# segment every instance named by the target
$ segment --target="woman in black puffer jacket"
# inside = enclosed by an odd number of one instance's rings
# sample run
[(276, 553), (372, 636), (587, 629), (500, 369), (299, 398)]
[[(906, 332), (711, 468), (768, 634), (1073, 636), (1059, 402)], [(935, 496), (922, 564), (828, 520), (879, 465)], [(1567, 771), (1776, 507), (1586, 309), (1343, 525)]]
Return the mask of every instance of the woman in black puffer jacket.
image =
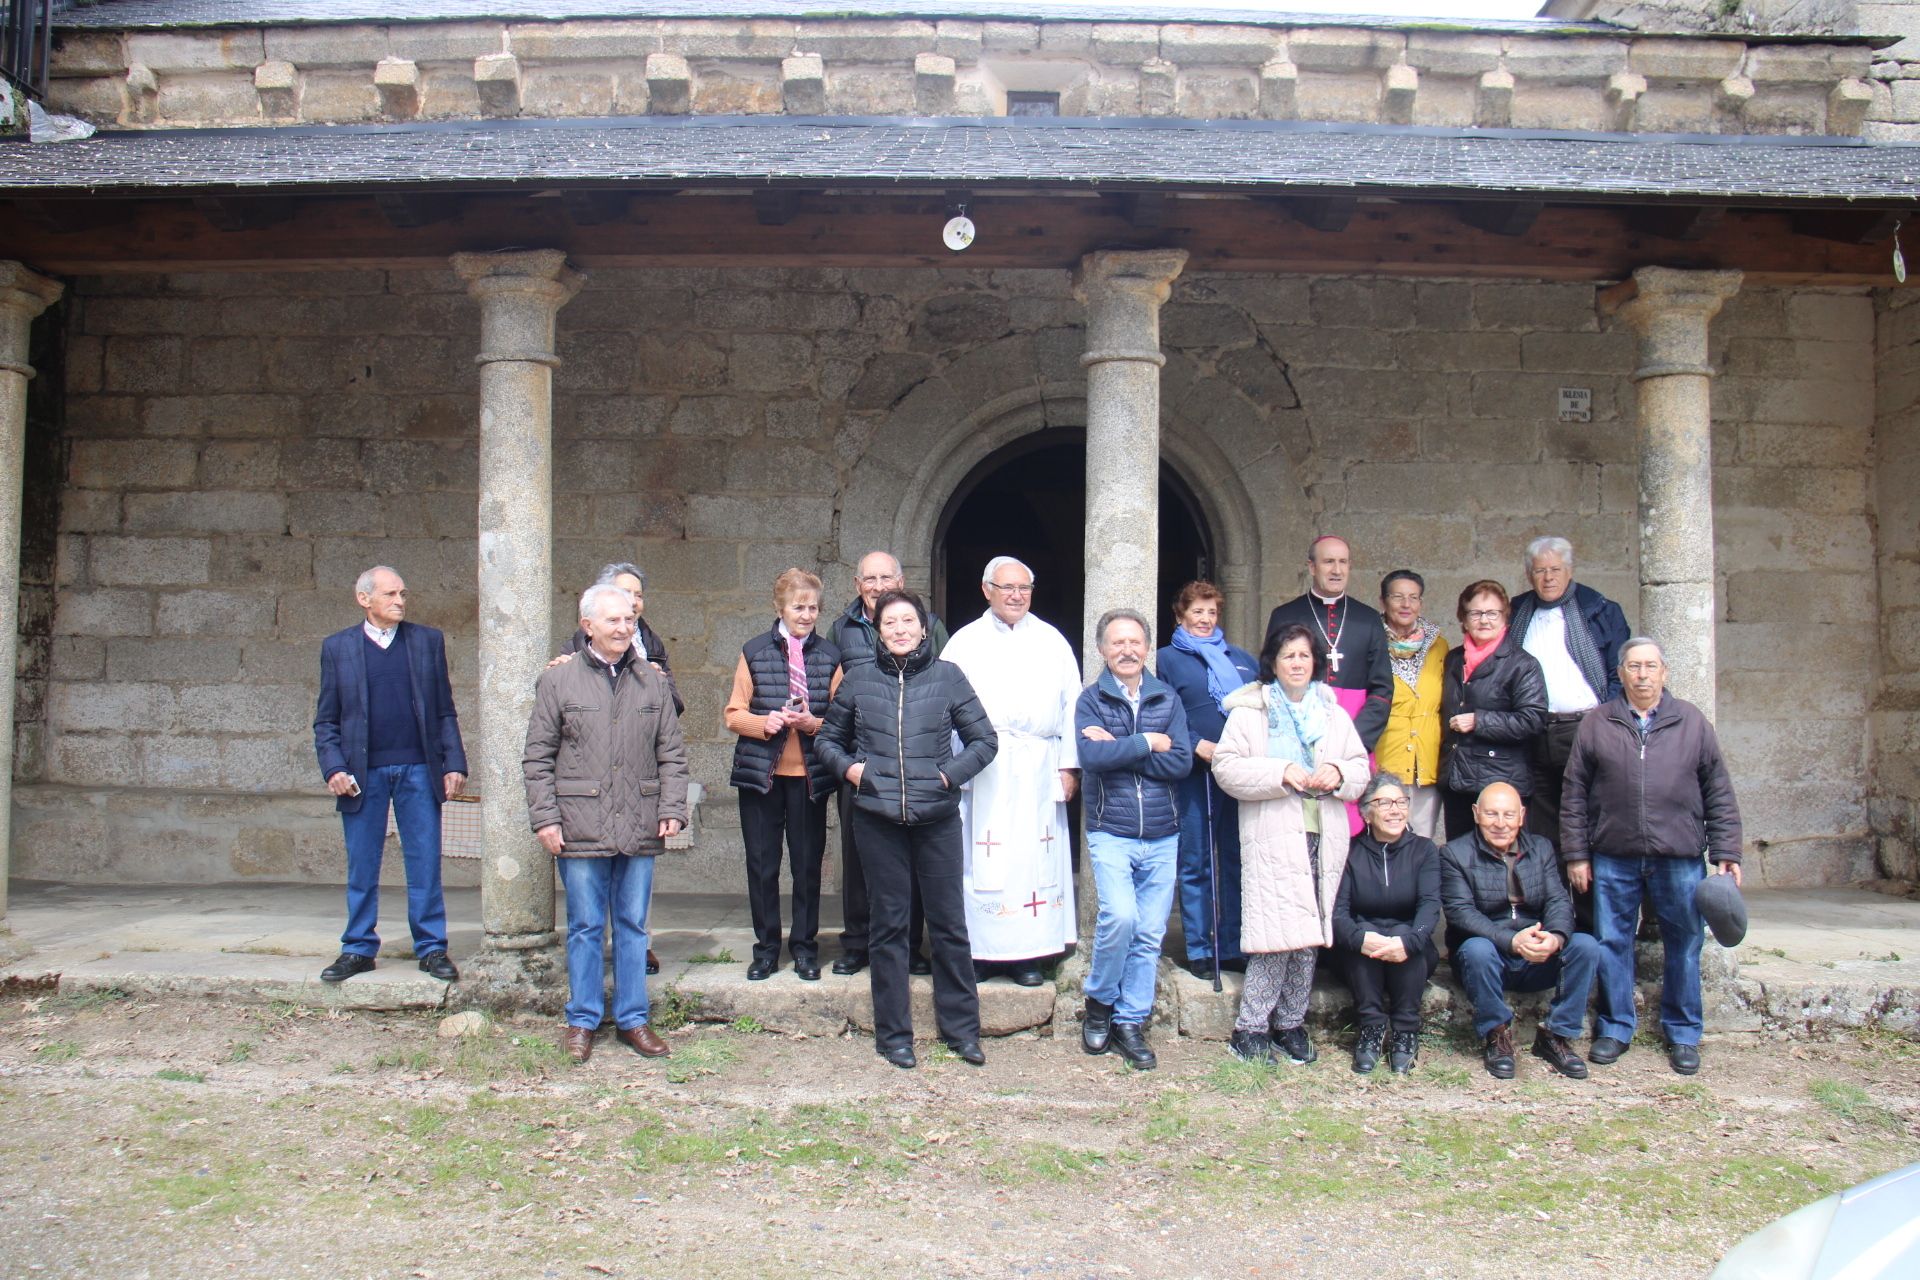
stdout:
[(1474, 830), (1472, 808), (1481, 790), (1492, 782), (1510, 782), (1524, 799), (1532, 793), (1530, 744), (1546, 725), (1547, 699), (1544, 676), (1539, 665), (1509, 628), (1509, 596), (1499, 582), (1484, 580), (1469, 585), (1460, 595), (1456, 613), (1463, 627), (1464, 643), (1445, 657), (1440, 714), (1445, 728), (1440, 775), (1447, 838), (1454, 839)]
[[(855, 790), (851, 821), (871, 900), (870, 975), (878, 1052), (897, 1067), (914, 1067), (906, 937), (912, 882), (918, 880), (929, 935), (936, 1016), (940, 1037), (958, 1056), (975, 1066), (985, 1062), (979, 1043), (978, 1001), (964, 912), (959, 788), (986, 767), (997, 753), (997, 734), (960, 668), (932, 657), (925, 606), (915, 594), (893, 590), (876, 601), (876, 621), (882, 647), (875, 660), (846, 673), (815, 743), (816, 756)], [(956, 734), (963, 745), (957, 756), (951, 747)]]

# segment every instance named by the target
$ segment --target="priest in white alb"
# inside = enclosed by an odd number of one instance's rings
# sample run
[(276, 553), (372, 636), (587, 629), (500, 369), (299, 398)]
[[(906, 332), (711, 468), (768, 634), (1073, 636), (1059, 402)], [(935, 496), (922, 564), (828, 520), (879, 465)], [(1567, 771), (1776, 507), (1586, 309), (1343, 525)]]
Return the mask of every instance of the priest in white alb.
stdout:
[(966, 846), (964, 885), (969, 937), (979, 979), (1003, 972), (1024, 987), (1045, 982), (1039, 966), (1077, 940), (1067, 809), (1079, 782), (1073, 710), (1081, 688), (1080, 669), (1063, 634), (1030, 613), (1034, 581), (1029, 567), (1003, 555), (988, 562), (981, 581), (988, 611), (953, 634), (941, 658), (963, 668), (1001, 741), (998, 758), (966, 786), (961, 808)]

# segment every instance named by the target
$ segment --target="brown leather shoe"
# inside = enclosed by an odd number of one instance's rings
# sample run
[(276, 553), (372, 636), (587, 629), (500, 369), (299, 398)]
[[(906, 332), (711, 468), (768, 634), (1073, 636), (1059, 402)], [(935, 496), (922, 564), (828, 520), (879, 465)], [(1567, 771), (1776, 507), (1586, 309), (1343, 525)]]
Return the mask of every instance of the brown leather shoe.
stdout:
[(593, 1030), (569, 1025), (565, 1029), (561, 1044), (564, 1052), (576, 1063), (586, 1063), (591, 1056), (593, 1047)]
[(617, 1031), (617, 1038), (642, 1056), (649, 1057), (662, 1057), (670, 1055), (671, 1049), (662, 1038), (645, 1022), (632, 1028)]
[(1531, 1050), (1532, 1054), (1548, 1063), (1561, 1074), (1573, 1079), (1586, 1079), (1589, 1075), (1587, 1064), (1573, 1048), (1567, 1039), (1551, 1032), (1546, 1027), (1539, 1027)]
[(1511, 1023), (1496, 1028), (1486, 1037), (1483, 1058), (1486, 1069), (1494, 1078), (1505, 1080), (1514, 1078), (1516, 1068)]

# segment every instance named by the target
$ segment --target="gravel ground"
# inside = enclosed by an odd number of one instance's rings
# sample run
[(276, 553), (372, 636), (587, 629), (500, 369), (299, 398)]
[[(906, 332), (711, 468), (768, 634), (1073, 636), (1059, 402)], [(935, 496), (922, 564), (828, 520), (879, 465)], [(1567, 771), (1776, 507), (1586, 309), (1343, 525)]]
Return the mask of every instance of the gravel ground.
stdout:
[(1218, 1043), (1162, 1043), (1160, 1071), (1144, 1075), (1041, 1037), (990, 1041), (984, 1070), (936, 1052), (914, 1073), (887, 1067), (861, 1038), (793, 1039), (738, 1025), (674, 1031), (672, 1059), (643, 1062), (604, 1036), (590, 1065), (566, 1064), (546, 1023), (506, 1024), (479, 1038), (439, 1040), (434, 1018), (161, 1000), (11, 995), (0, 1013), (0, 1275), (152, 1277), (758, 1277), (781, 1273), (845, 1277), (1506, 1277), (1517, 1269), (1579, 1277), (1694, 1277), (1745, 1232), (1798, 1205), (1920, 1158), (1920, 1045), (1887, 1037), (1816, 1042), (1722, 1038), (1709, 1043), (1703, 1074), (1683, 1081), (1646, 1042), (1586, 1083), (1562, 1080), (1525, 1055), (1515, 1082), (1491, 1081), (1467, 1046), (1430, 1036), (1412, 1077), (1354, 1077), (1338, 1044), (1313, 1067), (1260, 1070), (1229, 1061)]

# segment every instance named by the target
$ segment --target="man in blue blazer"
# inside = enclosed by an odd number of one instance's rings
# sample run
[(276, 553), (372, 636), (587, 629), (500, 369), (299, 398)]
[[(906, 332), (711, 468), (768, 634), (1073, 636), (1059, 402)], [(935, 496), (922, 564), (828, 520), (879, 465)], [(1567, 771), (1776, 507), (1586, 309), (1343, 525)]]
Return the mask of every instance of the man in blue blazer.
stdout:
[(419, 968), (442, 981), (455, 981), (459, 973), (447, 954), (446, 917), (441, 879), (441, 804), (462, 792), (467, 772), (441, 631), (405, 622), (406, 584), (393, 569), (379, 565), (361, 574), (355, 585), (356, 600), (365, 613), (365, 622), (329, 636), (322, 644), (320, 693), (313, 728), (320, 771), (342, 817), (347, 854), (347, 921), (338, 958), (321, 972), (322, 981), (339, 982), (374, 968), (380, 944), (376, 929), (380, 869), (390, 804), (402, 842), (408, 894), (408, 917)]

